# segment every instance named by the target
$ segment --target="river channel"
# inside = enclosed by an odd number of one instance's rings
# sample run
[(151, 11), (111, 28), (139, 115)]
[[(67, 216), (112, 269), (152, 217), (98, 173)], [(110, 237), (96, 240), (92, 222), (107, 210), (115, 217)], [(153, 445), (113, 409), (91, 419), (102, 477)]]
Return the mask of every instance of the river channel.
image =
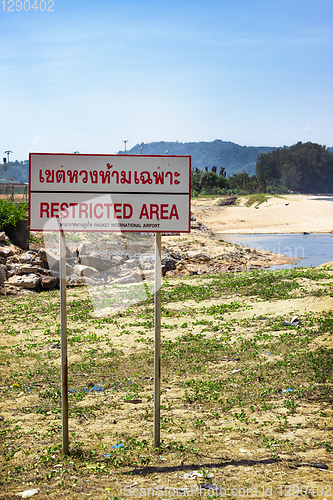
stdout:
[(242, 234), (238, 235), (232, 234), (220, 234), (214, 236), (228, 242), (246, 247), (262, 250), (267, 250), (275, 253), (282, 254), (297, 260), (297, 264), (286, 264), (278, 266), (273, 266), (269, 269), (290, 269), (296, 267), (315, 267), (322, 264), (333, 261), (333, 234), (321, 234), (249, 234)]

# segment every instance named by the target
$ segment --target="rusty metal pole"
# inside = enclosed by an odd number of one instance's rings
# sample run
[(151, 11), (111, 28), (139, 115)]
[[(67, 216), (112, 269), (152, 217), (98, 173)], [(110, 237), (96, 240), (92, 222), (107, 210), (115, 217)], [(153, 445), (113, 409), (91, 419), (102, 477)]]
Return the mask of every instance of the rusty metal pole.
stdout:
[(158, 448), (160, 445), (160, 387), (161, 365), (161, 337), (160, 333), (161, 325), (161, 279), (162, 275), (161, 266), (161, 233), (155, 233), (155, 291), (154, 295), (155, 307), (155, 315), (154, 319), (155, 331), (155, 340), (154, 363), (154, 446)]
[(62, 451), (64, 455), (69, 455), (68, 426), (68, 367), (67, 344), (67, 322), (66, 299), (66, 250), (65, 235), (63, 229), (60, 232), (60, 239), (59, 244), (60, 248), (60, 305), (61, 327), (61, 386), (62, 408)]

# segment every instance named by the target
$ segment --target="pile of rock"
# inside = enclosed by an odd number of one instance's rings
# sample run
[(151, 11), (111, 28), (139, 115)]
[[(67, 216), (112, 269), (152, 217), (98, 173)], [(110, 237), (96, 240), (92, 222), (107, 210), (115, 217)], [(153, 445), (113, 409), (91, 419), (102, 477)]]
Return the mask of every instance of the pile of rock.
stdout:
[[(143, 248), (119, 248), (119, 243), (111, 250), (97, 250), (89, 251), (83, 242), (77, 247), (66, 247), (66, 282), (68, 286), (76, 286), (102, 284), (117, 284), (138, 283), (144, 281), (153, 281), (155, 274), (154, 254), (144, 252)], [(59, 254), (57, 249), (47, 249), (31, 250), (24, 252), (19, 248), (9, 244), (4, 234), (0, 232), (0, 293), (7, 295), (30, 291), (37, 292), (59, 288)], [(176, 269), (176, 264), (182, 257), (174, 253), (170, 255), (168, 251), (162, 250), (162, 272), (164, 276), (168, 271)]]
[[(208, 252), (201, 249), (197, 250), (181, 252), (180, 258), (174, 263), (174, 267), (167, 269), (165, 275), (171, 277), (185, 275), (198, 275), (210, 273), (220, 273), (232, 271), (237, 272), (268, 267), (272, 264), (272, 255), (268, 252), (255, 250), (248, 248), (236, 248), (229, 251), (225, 251), (217, 255), (210, 255)], [(170, 257), (174, 254), (170, 252)]]
[[(155, 266), (153, 249), (150, 242), (143, 239), (132, 240), (124, 237), (116, 241), (110, 242), (103, 248), (99, 247), (92, 250), (88, 250), (89, 245), (82, 243), (77, 247), (66, 247), (66, 281), (68, 286), (124, 284), (146, 281), (153, 281), (155, 274)], [(32, 291), (37, 292), (55, 289), (59, 287), (59, 254), (57, 248), (53, 248), (24, 251), (10, 244), (4, 234), (0, 232), (0, 293), (7, 295), (21, 292)], [(163, 247), (161, 263), (163, 276), (172, 277), (184, 275), (199, 275), (209, 273), (234, 272), (269, 267), (272, 263), (273, 256), (270, 252), (258, 251), (247, 248), (233, 248), (214, 255), (206, 249), (192, 250), (184, 246), (177, 248), (169, 248)]]

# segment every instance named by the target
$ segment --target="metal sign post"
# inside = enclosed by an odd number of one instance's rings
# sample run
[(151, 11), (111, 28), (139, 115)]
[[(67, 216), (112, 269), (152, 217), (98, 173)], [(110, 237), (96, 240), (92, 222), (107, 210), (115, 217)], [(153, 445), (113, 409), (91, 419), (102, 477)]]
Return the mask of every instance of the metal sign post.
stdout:
[(66, 297), (66, 258), (65, 231), (122, 232), (155, 233), (155, 344), (154, 367), (154, 447), (160, 447), (160, 383), (161, 365), (160, 342), (161, 305), (161, 233), (186, 233), (190, 231), (191, 156), (163, 155), (112, 155), (29, 153), (29, 231), (51, 231), (60, 232), (60, 289), (61, 339), (61, 374), (63, 454), (68, 456), (68, 378)]
[(60, 305), (61, 327), (61, 383), (62, 405), (62, 450), (64, 455), (68, 455), (69, 451), (68, 442), (68, 367), (67, 344), (67, 325), (66, 302), (66, 248), (64, 231), (60, 231), (60, 236), (59, 247), (60, 253)]
[(162, 276), (161, 267), (161, 233), (155, 233), (155, 291), (154, 296), (155, 316), (154, 318), (155, 334), (154, 370), (154, 446), (158, 448), (160, 445), (160, 386), (161, 364), (161, 338), (160, 334), (161, 324), (161, 274)]

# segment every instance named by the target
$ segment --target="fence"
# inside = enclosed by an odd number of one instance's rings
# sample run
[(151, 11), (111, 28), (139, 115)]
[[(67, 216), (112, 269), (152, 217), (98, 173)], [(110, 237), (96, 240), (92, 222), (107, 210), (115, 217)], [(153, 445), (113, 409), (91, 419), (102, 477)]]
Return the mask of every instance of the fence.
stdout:
[(23, 201), (28, 202), (29, 187), (28, 184), (22, 183), (0, 183), (0, 199), (10, 200), (16, 203)]

